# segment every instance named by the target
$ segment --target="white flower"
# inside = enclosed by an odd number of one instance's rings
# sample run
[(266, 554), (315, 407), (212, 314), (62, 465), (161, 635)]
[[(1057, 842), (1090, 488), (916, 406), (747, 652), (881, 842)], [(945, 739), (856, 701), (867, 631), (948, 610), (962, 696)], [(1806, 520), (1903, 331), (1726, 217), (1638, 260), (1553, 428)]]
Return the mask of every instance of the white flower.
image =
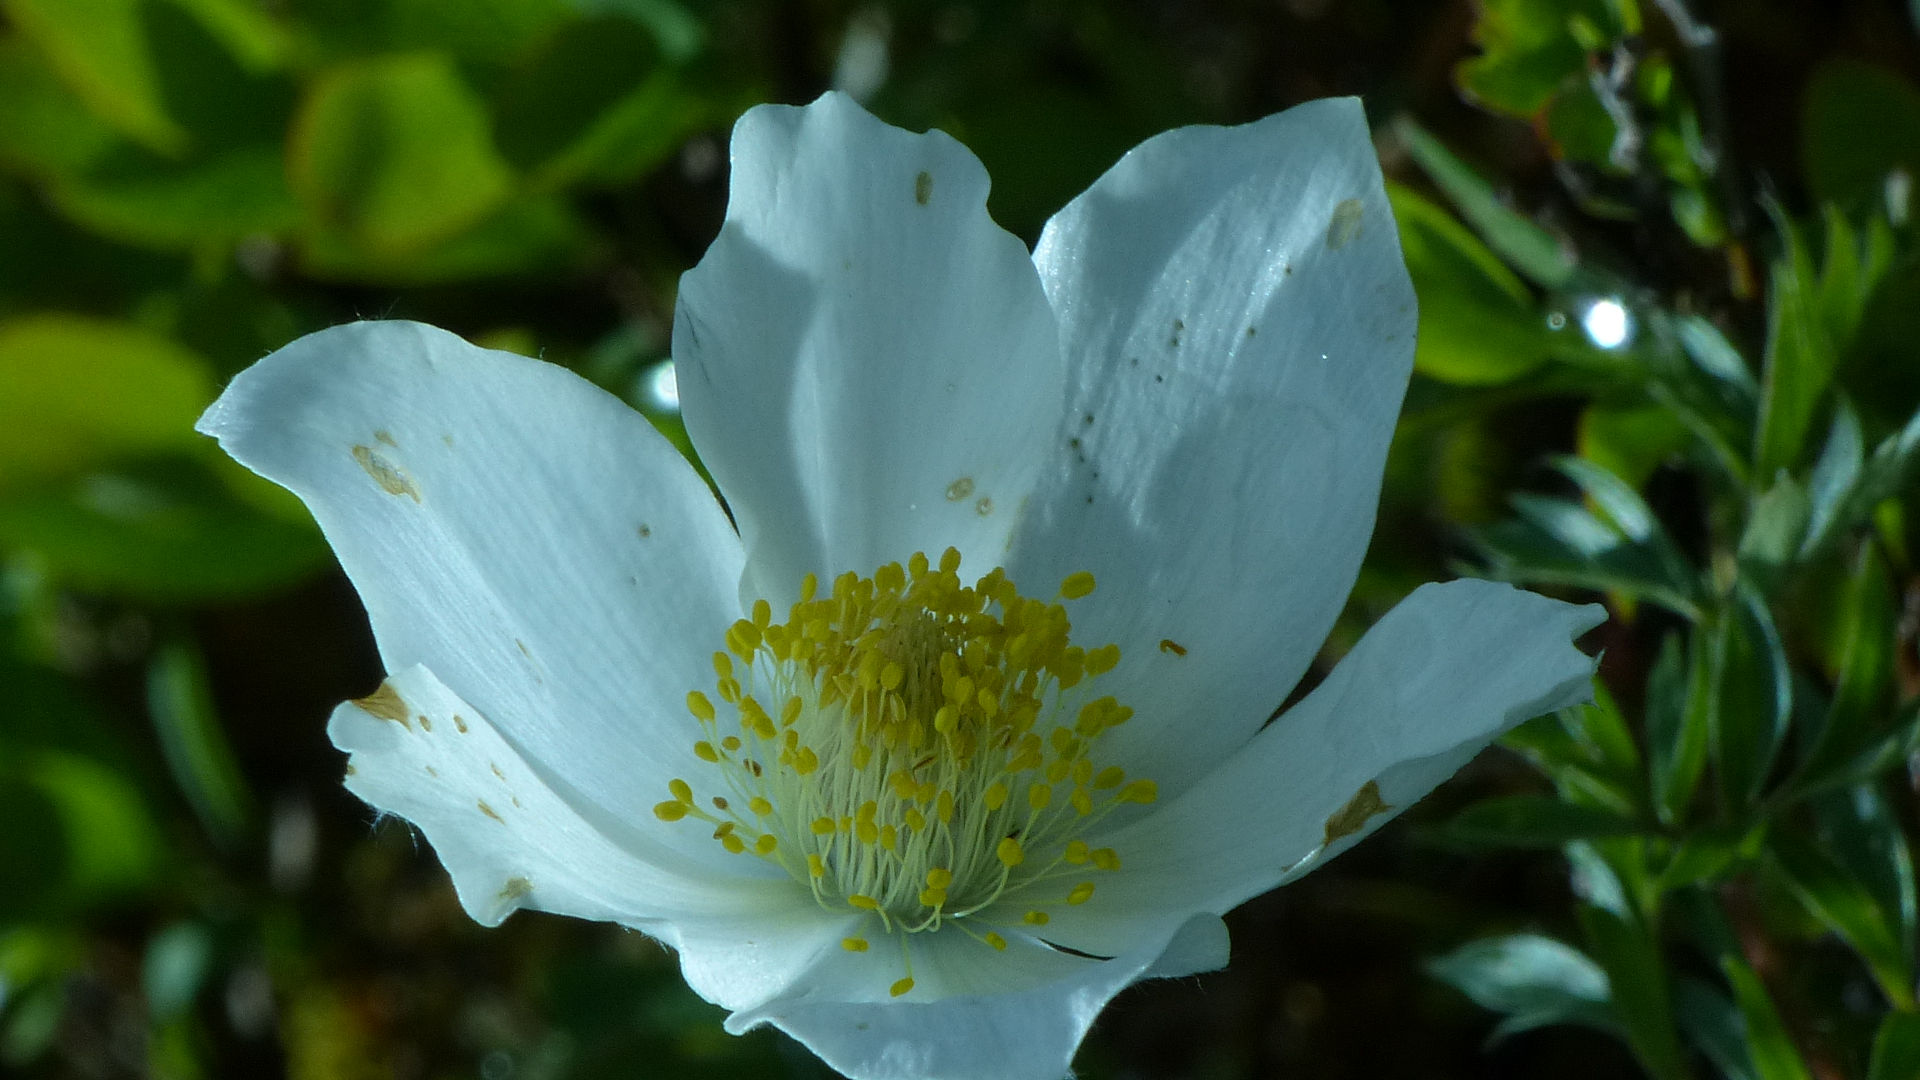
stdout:
[(1508, 727), (1587, 697), (1593, 663), (1570, 645), (1601, 613), (1472, 579), (1422, 587), (1378, 623), (1319, 687), (1269, 725), (1341, 610), (1371, 531), (1384, 459), (1411, 363), (1415, 303), (1359, 103), (1319, 101), (1241, 128), (1185, 128), (1149, 139), (1052, 220), (1033, 255), (986, 216), (984, 169), (951, 137), (890, 129), (838, 94), (808, 106), (751, 109), (734, 130), (731, 202), (723, 232), (682, 284), (673, 344), (686, 423), (739, 528), (670, 445), (634, 411), (559, 367), (476, 347), (417, 323), (359, 323), (304, 337), (243, 373), (201, 422), (233, 456), (307, 501), (365, 601), (390, 678), (376, 694), (338, 708), (329, 727), (357, 795), (425, 831), (473, 918), (490, 926), (521, 907), (627, 924), (676, 947), (689, 985), (730, 1010), (729, 1031), (772, 1022), (860, 1080), (1051, 1080), (1109, 998), (1135, 980), (1216, 969), (1228, 959), (1222, 913), (1336, 855), (1440, 782)]

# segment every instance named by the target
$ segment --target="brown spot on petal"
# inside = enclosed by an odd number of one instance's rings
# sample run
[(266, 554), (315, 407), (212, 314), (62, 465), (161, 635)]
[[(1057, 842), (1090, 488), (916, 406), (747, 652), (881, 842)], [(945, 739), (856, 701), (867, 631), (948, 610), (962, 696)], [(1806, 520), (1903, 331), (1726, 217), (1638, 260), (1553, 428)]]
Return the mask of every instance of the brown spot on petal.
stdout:
[(410, 476), (401, 468), (365, 445), (357, 445), (352, 448), (354, 458), (375, 482), (387, 493), (398, 496), (403, 495), (411, 498), (418, 504), (421, 500), (419, 490)]
[(477, 802), (478, 809), (486, 816), (500, 823), (505, 824), (504, 819), (496, 812), (483, 800)]
[(457, 731), (463, 734), (467, 733), (469, 729), (467, 724), (459, 714), (454, 714), (453, 719)]
[(923, 206), (929, 204), (933, 189), (933, 178), (929, 172), (920, 171), (915, 178), (915, 199), (916, 203)]
[(1164, 652), (1179, 656), (1185, 656), (1188, 650), (1183, 646), (1176, 642), (1170, 639), (1162, 639), (1159, 644), (1159, 649)]
[(512, 901), (520, 899), (532, 893), (532, 884), (526, 877), (516, 876), (507, 880), (498, 895), (501, 900)]
[(1325, 824), (1324, 845), (1330, 845), (1340, 839), (1358, 833), (1372, 817), (1391, 811), (1393, 807), (1383, 802), (1377, 782), (1370, 780), (1337, 812), (1328, 818)]
[(972, 494), (975, 488), (975, 481), (970, 477), (963, 476), (952, 482), (947, 488), (945, 494), (946, 499), (951, 502), (960, 502)]
[(1326, 247), (1330, 250), (1338, 250), (1359, 237), (1363, 229), (1364, 206), (1359, 199), (1346, 199), (1337, 204), (1330, 219), (1326, 237)]
[(396, 722), (411, 730), (407, 705), (390, 683), (383, 681), (378, 689), (366, 697), (354, 700), (353, 704), (368, 714), (379, 719)]

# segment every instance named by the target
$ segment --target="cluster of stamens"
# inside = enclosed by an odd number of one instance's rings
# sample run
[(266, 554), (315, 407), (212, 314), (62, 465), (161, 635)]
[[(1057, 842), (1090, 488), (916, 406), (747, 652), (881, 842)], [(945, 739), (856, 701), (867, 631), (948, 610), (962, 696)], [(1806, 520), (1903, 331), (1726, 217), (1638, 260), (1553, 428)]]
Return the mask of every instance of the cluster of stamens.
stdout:
[[(810, 573), (785, 623), (775, 623), (764, 599), (726, 633), (726, 647), (713, 656), (718, 704), (697, 690), (686, 701), (704, 736), (693, 749), (716, 767), (726, 793), (697, 798), (691, 784), (676, 778), (654, 813), (663, 820), (699, 819), (728, 851), (772, 860), (806, 885), (823, 907), (871, 916), (885, 933), (917, 933), (952, 926), (999, 951), (1008, 945), (991, 919), (1045, 925), (1052, 906), (1085, 904), (1095, 893), (1094, 871), (1118, 871), (1121, 858), (1110, 848), (1093, 849), (1079, 837), (1119, 805), (1155, 801), (1155, 784), (1096, 764), (1090, 753), (1103, 732), (1126, 722), (1133, 712), (1110, 697), (1092, 698), (1081, 686), (1119, 662), (1117, 645), (1086, 649), (1069, 644), (1070, 623), (1062, 603), (1093, 592), (1091, 574), (1070, 575), (1052, 604), (1021, 596), (1000, 568), (966, 588), (958, 576), (960, 554), (950, 548), (934, 567), (923, 554), (879, 568), (869, 579), (844, 573), (822, 599)], [(897, 997), (913, 988), (910, 966), (891, 991)], [(842, 941), (849, 951), (865, 952), (870, 942), (858, 935)]]

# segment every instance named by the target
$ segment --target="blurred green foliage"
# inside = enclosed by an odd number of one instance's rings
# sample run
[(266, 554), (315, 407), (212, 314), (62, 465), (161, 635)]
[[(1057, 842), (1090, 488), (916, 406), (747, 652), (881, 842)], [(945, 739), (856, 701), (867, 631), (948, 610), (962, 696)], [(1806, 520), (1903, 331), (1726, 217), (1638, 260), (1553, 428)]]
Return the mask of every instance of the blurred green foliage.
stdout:
[(1416, 374), (1389, 467), (1379, 535), (1325, 663), (1417, 582), (1461, 570), (1609, 603), (1598, 703), (1526, 725), (1417, 811), (1329, 869), (1235, 913), (1232, 969), (1124, 995), (1081, 1054), (1088, 1076), (1425, 1075), (1892, 1080), (1920, 1075), (1913, 765), (1919, 728), (1920, 274), (1910, 199), (1920, 160), (1920, 23), (1891, 1), (1387, 0), (1162, 3), (1139, 0), (0, 0), (0, 866), (0, 1072), (38, 1077), (549, 1078), (823, 1075), (805, 1052), (767, 1032), (733, 1040), (645, 938), (610, 928), (528, 916), (487, 932), (466, 921), (425, 845), (343, 795), (325, 712), (379, 678), (363, 619), (304, 509), (190, 432), (223, 378), (299, 334), (354, 317), (411, 316), (569, 366), (627, 399), (690, 451), (660, 377), (677, 274), (696, 261), (725, 207), (725, 129), (748, 104), (849, 88), (891, 122), (950, 130), (988, 164), (995, 217), (1024, 237), (1138, 139), (1179, 123), (1243, 121), (1323, 93), (1362, 93), (1373, 118), (1421, 314)]

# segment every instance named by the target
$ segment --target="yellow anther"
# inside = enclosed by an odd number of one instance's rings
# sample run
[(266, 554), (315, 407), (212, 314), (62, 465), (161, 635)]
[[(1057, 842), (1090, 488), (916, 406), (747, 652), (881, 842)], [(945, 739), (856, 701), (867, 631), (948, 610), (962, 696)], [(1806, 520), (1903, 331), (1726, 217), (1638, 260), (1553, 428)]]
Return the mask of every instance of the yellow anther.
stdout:
[(755, 796), (750, 799), (748, 805), (750, 810), (754, 815), (763, 817), (771, 815), (773, 811), (772, 804), (764, 797)]
[(1092, 762), (1084, 758), (1073, 763), (1072, 776), (1075, 783), (1079, 785), (1085, 785), (1089, 783), (1093, 774)]
[(1029, 786), (1027, 795), (1030, 808), (1036, 811), (1043, 810), (1050, 804), (1052, 796), (1052, 788), (1046, 784), (1033, 784)]
[(848, 903), (853, 906), (865, 910), (876, 910), (880, 907), (878, 901), (867, 895), (855, 893), (847, 897)]
[(1002, 864), (1009, 868), (1017, 867), (1024, 861), (1025, 855), (1022, 847), (1018, 840), (1012, 837), (1006, 837), (1001, 840), (996, 849), (996, 856)]
[(741, 838), (730, 832), (716, 838), (721, 842), (724, 849), (733, 854), (741, 854), (745, 849), (745, 843)]
[(881, 671), (879, 680), (882, 688), (888, 691), (894, 691), (899, 687), (904, 677), (904, 670), (898, 662), (888, 661)]
[(819, 854), (809, 853), (806, 858), (809, 875), (814, 878), (824, 877), (826, 870), (824, 861)]
[(889, 824), (880, 827), (879, 836), (880, 847), (888, 851), (897, 851), (898, 843), (898, 832), (896, 826)]
[(823, 816), (815, 819), (810, 826), (810, 830), (814, 835), (821, 836), (831, 835), (836, 832), (836, 825), (833, 818)]
[(1030, 925), (1047, 925), (1050, 921), (1050, 916), (1045, 911), (1035, 910), (1029, 910), (1023, 917), (1023, 922)]
[(928, 557), (922, 552), (916, 552), (909, 558), (908, 567), (910, 576), (917, 579), (926, 575), (929, 567)]
[(1116, 797), (1120, 801), (1148, 804), (1155, 802), (1157, 798), (1157, 785), (1150, 779), (1136, 779), (1128, 784)]
[(997, 714), (1000, 702), (998, 698), (989, 690), (982, 688), (977, 693), (976, 697), (977, 703), (981, 711), (986, 717), (991, 718)]
[(1096, 890), (1092, 882), (1083, 882), (1078, 884), (1069, 892), (1066, 902), (1070, 905), (1080, 905), (1090, 900)]
[(657, 803), (653, 810), (656, 817), (663, 821), (671, 822), (680, 820), (686, 816), (690, 808), (688, 803), (674, 800)]
[(1070, 772), (1071, 764), (1067, 759), (1057, 759), (1048, 765), (1045, 774), (1047, 781), (1051, 784), (1056, 784), (1065, 780)]
[(983, 801), (985, 808), (989, 811), (995, 811), (1005, 804), (1009, 792), (1006, 784), (1002, 782), (996, 782), (989, 787), (984, 794)]
[(945, 904), (947, 897), (946, 889), (929, 888), (921, 891), (919, 898), (921, 904), (926, 907), (937, 908)]
[(712, 654), (712, 664), (717, 679), (724, 681), (734, 679), (734, 671), (732, 659), (727, 653), (717, 651)]
[(791, 727), (800, 716), (804, 707), (802, 700), (797, 696), (789, 698), (782, 710), (781, 723), (783, 727)]
[(842, 943), (843, 949), (850, 952), (861, 953), (868, 951), (870, 942), (862, 938), (854, 937), (843, 938)]
[(931, 888), (945, 889), (950, 886), (953, 880), (953, 876), (949, 870), (936, 866), (928, 871), (925, 878), (925, 884)]
[(794, 772), (803, 777), (812, 774), (818, 767), (818, 759), (814, 750), (810, 747), (803, 746), (796, 752), (792, 767)]
[(903, 823), (911, 830), (916, 832), (923, 831), (926, 827), (926, 821), (923, 814), (915, 808), (908, 807), (902, 814)]
[(735, 826), (735, 822), (722, 822), (715, 830), (713, 836), (716, 840), (721, 838), (734, 832)]
[(1090, 795), (1085, 788), (1076, 786), (1072, 791), (1069, 797), (1070, 803), (1077, 813), (1084, 816), (1092, 813), (1093, 806)]
[(696, 756), (707, 762), (714, 763), (719, 762), (719, 755), (712, 743), (702, 740), (693, 745)]
[(944, 573), (953, 573), (957, 571), (962, 561), (961, 555), (955, 547), (948, 547), (942, 554), (940, 562), (940, 570)]
[(716, 711), (710, 700), (702, 693), (698, 691), (693, 691), (688, 693), (686, 700), (690, 713), (698, 720), (702, 722), (713, 722), (716, 716)]
[(951, 733), (956, 729), (958, 722), (958, 714), (952, 705), (944, 705), (937, 710), (934, 721), (934, 729), (942, 734)]
[(1081, 840), (1075, 840), (1068, 843), (1064, 852), (1064, 859), (1070, 864), (1079, 865), (1087, 862), (1090, 856), (1088, 844)]
[(906, 994), (914, 988), (914, 980), (910, 977), (905, 977), (892, 984), (889, 990), (890, 996), (897, 998)]
[(762, 856), (772, 854), (776, 849), (778, 844), (777, 838), (771, 833), (763, 833), (755, 842), (755, 851)]
[(669, 790), (679, 802), (691, 806), (694, 801), (690, 787), (684, 780), (675, 778), (669, 781)]
[(1120, 657), (1120, 650), (1118, 646), (1111, 643), (1089, 651), (1086, 657), (1085, 668), (1088, 675), (1099, 675), (1111, 670), (1115, 667)]
[(715, 808), (723, 812), (729, 809), (729, 802), (724, 797), (716, 796), (711, 800)]
[(1091, 854), (1091, 859), (1096, 868), (1105, 871), (1116, 871), (1120, 869), (1121, 863), (1117, 853), (1111, 848), (1095, 849)]
[(755, 599), (752, 608), (752, 623), (763, 632), (767, 629), (771, 622), (771, 607), (765, 599)]
[(800, 601), (804, 603), (811, 602), (816, 594), (818, 587), (818, 578), (813, 572), (808, 572), (802, 577), (800, 592)]
[(936, 816), (941, 823), (945, 824), (950, 822), (954, 814), (955, 806), (952, 792), (945, 790), (940, 790), (935, 804), (936, 810)]
[(855, 836), (861, 843), (869, 845), (877, 843), (879, 836), (878, 827), (871, 821), (860, 821), (855, 824)]
[(1095, 591), (1096, 583), (1093, 575), (1086, 571), (1079, 571), (1068, 576), (1062, 583), (1060, 589), (1061, 594), (1065, 599), (1076, 600), (1084, 597)]
[(1002, 936), (995, 932), (990, 931), (983, 935), (983, 940), (990, 946), (999, 951), (1005, 951), (1007, 947), (1007, 942)]
[(722, 748), (729, 753), (738, 751), (743, 745), (741, 740), (736, 736), (729, 735), (722, 739)]

